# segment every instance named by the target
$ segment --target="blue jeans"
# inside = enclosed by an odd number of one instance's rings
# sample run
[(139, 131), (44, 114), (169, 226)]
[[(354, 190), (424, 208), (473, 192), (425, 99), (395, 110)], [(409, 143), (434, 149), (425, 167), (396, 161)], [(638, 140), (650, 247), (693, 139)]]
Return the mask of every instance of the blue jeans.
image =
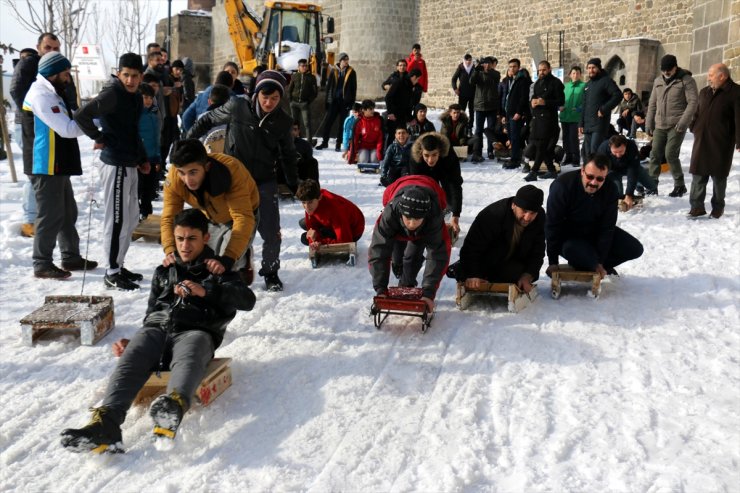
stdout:
[(523, 120), (521, 118), (517, 121), (507, 116), (507, 123), (511, 148), (511, 161), (516, 162), (521, 161), (522, 155), (522, 151), (521, 132), (523, 124)]

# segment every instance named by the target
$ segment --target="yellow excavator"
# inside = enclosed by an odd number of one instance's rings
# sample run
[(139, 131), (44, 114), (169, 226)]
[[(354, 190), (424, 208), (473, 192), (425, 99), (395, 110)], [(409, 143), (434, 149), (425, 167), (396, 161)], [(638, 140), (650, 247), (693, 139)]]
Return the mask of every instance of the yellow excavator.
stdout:
[(310, 71), (320, 78), (327, 64), (334, 65), (334, 53), (327, 53), (325, 45), (334, 41), (330, 36), (323, 37), (323, 22), (327, 23), (326, 32), (331, 35), (334, 31), (334, 19), (321, 13), (322, 7), (313, 3), (301, 3), (267, 0), (264, 13), (261, 17), (241, 0), (225, 0), (224, 5), (226, 12), (229, 32), (242, 68), (242, 73), (250, 76), (257, 65), (264, 64), (270, 69), (276, 69), (291, 73), (297, 70), (297, 60), (304, 58), (309, 61)]

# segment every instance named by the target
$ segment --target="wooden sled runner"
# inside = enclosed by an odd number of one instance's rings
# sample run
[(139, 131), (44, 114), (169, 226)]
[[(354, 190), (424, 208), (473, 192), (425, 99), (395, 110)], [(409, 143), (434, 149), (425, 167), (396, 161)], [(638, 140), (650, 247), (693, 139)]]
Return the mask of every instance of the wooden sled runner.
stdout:
[(155, 241), (161, 244), (161, 231), (160, 226), (161, 216), (156, 214), (150, 214), (145, 220), (140, 222), (132, 233), (132, 241), (135, 241), (143, 237), (146, 241)]
[(476, 289), (466, 288), (464, 282), (457, 282), (457, 289), (456, 304), (460, 310), (467, 310), (472, 303), (475, 297), (481, 296), (506, 297), (507, 301), (507, 307), (509, 312), (518, 313), (534, 301), (538, 296), (538, 291), (534, 289), (528, 294), (521, 290), (514, 283), (485, 283)]
[[(639, 210), (643, 208), (644, 204), (644, 197), (640, 196), (634, 196), (633, 199), (633, 205), (632, 210)], [(620, 212), (628, 212), (627, 205), (625, 204), (623, 199), (618, 199), (618, 208)]]
[(339, 258), (343, 257), (347, 258), (346, 264), (350, 266), (354, 266), (356, 262), (356, 257), (357, 249), (356, 242), (349, 242), (347, 243), (325, 244), (321, 245), (318, 250), (309, 249), (309, 258), (311, 262), (312, 268), (317, 268), (321, 262), (328, 257)]
[(35, 310), (20, 320), (22, 337), (26, 344), (31, 345), (42, 335), (56, 336), (72, 333), (79, 334), (81, 345), (94, 345), (115, 327), (114, 319), (113, 298), (109, 296), (46, 296), (43, 306)]
[[(225, 391), (232, 383), (232, 375), (230, 367), (231, 358), (215, 358), (208, 364), (205, 375), (195, 394), (196, 398), (202, 406), (208, 406), (211, 402)], [(134, 404), (140, 404), (150, 400), (166, 391), (171, 372), (161, 372), (159, 378), (155, 372), (150, 377), (139, 392), (134, 400)]]
[(421, 300), (422, 292), (421, 288), (412, 288), (396, 287), (394, 288), (389, 288), (386, 297), (374, 296), (371, 308), (371, 315), (373, 315), (375, 327), (379, 330), (386, 319), (389, 315), (411, 316), (421, 318), (422, 322), (422, 333), (425, 333), (429, 327), (434, 316), (433, 311), (430, 311), (425, 301)]
[(594, 298), (598, 298), (601, 292), (601, 279), (598, 273), (590, 271), (576, 271), (570, 265), (559, 265), (559, 270), (552, 273), (551, 286), (551, 294), (554, 299), (559, 299), (561, 292), (562, 282), (590, 283), (591, 287), (590, 293)]
[(367, 173), (376, 174), (380, 172), (380, 163), (357, 163), (358, 172), (363, 173)]

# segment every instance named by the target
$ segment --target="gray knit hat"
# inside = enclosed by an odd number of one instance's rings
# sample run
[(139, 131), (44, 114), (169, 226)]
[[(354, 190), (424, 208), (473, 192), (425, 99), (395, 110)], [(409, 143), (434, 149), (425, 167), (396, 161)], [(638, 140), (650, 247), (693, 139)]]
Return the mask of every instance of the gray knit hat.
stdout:
[(262, 90), (270, 88), (272, 89), (276, 89), (280, 92), (281, 98), (284, 94), (284, 92), (287, 82), (283, 75), (279, 72), (274, 70), (266, 70), (259, 74), (256, 80), (255, 90), (255, 94), (259, 93)]
[(420, 187), (411, 187), (404, 190), (403, 195), (399, 203), (399, 208), (402, 215), (416, 219), (426, 217), (431, 208), (431, 200), (428, 195)]
[(60, 73), (71, 68), (71, 64), (69, 60), (58, 52), (53, 51), (44, 55), (40, 60), (38, 66), (38, 74), (46, 78)]

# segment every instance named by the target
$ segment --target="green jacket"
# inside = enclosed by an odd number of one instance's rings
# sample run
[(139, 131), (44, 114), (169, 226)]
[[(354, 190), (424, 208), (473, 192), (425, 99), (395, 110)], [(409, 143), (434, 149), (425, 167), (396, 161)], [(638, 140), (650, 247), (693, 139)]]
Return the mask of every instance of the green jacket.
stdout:
[(560, 121), (564, 123), (576, 123), (580, 122), (582, 110), (583, 110), (582, 103), (584, 94), (585, 82), (581, 81), (574, 82), (572, 81), (565, 84), (565, 103), (560, 115)]

